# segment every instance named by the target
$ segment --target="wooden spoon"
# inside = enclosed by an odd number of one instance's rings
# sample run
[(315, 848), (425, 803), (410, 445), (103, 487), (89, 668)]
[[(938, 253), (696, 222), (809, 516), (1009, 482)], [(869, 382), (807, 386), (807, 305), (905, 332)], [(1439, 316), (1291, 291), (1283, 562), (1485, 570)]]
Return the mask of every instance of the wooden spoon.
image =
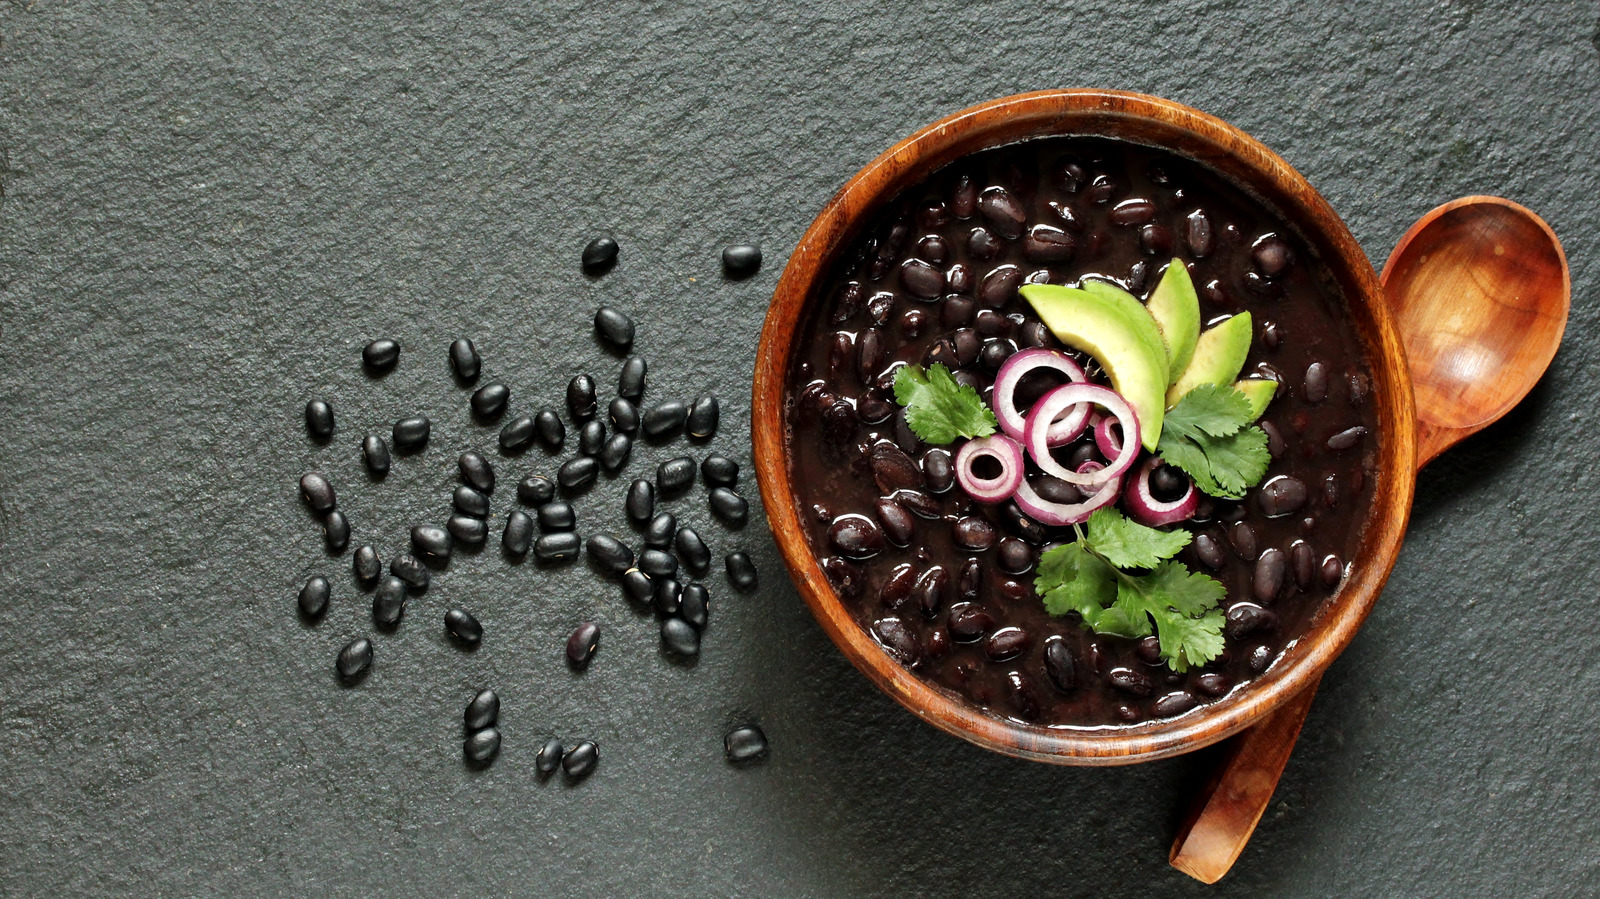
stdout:
[[(1528, 209), (1500, 197), (1476, 196), (1454, 200), (1427, 213), (1402, 236), (1380, 275), (1405, 345), (1416, 400), (1418, 469), (1450, 447), (1502, 417), (1530, 391), (1548, 367), (1562, 339), (1570, 304), (1570, 278), (1562, 246), (1548, 225)], [(1266, 808), (1294, 746), (1318, 686), (1315, 681), (1299, 695), (1226, 745), (1221, 763), (1197, 797), (1172, 846), (1169, 863), (1200, 881), (1212, 884), (1226, 874), (1243, 849)]]

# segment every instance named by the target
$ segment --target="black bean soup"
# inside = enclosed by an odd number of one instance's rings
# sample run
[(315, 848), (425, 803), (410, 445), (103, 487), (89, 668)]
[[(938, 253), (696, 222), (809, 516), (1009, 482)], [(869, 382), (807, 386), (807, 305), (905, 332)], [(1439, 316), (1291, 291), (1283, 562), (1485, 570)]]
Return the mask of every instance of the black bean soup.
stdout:
[[(1217, 699), (1267, 668), (1307, 627), (1346, 575), (1370, 507), (1377, 448), (1367, 363), (1341, 298), (1301, 238), (1261, 202), (1209, 169), (1165, 151), (1108, 139), (1068, 137), (1034, 140), (965, 157), (899, 197), (869, 224), (833, 273), (804, 328), (792, 372), (787, 414), (795, 495), (809, 540), (831, 582), (869, 634), (920, 677), (999, 716), (1050, 726), (1106, 726), (1174, 716)], [(1264, 480), (1237, 502), (1201, 496), (1198, 512), (1182, 526), (1196, 535), (1178, 559), (1226, 586), (1225, 651), (1211, 663), (1176, 674), (1161, 660), (1155, 636), (1139, 640), (1092, 634), (1075, 615), (1049, 616), (1032, 586), (1041, 550), (1073, 538), (1072, 528), (1045, 528), (1007, 504), (973, 503), (952, 479), (952, 457), (959, 444), (929, 448), (910, 430), (892, 392), (895, 370), (903, 364), (942, 362), (987, 399), (998, 366), (1020, 348), (1061, 346), (1016, 291), (1024, 283), (1072, 284), (1089, 274), (1111, 278), (1143, 300), (1174, 256), (1190, 264), (1204, 324), (1248, 309), (1256, 329), (1243, 375), (1277, 379), (1278, 392), (1260, 422), (1273, 459)], [(1071, 451), (1074, 461), (1100, 457), (1087, 434)]]

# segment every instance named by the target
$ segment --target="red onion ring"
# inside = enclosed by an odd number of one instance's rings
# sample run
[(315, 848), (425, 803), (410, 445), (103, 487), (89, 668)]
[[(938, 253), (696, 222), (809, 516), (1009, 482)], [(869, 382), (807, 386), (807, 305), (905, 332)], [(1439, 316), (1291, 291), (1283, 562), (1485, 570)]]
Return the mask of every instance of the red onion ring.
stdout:
[(1102, 413), (1097, 413), (1090, 419), (1096, 444), (1103, 456), (1108, 459), (1116, 458), (1121, 452), (1123, 444), (1120, 433), (1120, 422), (1116, 417)]
[[(955, 458), (955, 472), (958, 483), (975, 501), (986, 503), (998, 503), (1010, 498), (1020, 484), (1024, 483), (1025, 459), (1022, 447), (1009, 436), (997, 434), (986, 438), (970, 440), (961, 447)], [(973, 470), (976, 461), (983, 457), (994, 458), (1001, 466), (1001, 473), (994, 478), (981, 478)]]
[[(1098, 487), (1102, 482), (1119, 477), (1132, 466), (1141, 449), (1139, 422), (1136, 411), (1122, 396), (1109, 388), (1089, 383), (1072, 383), (1052, 390), (1037, 402), (1028, 417), (1023, 443), (1038, 466), (1045, 472), (1073, 484), (1088, 487)], [(1086, 407), (1091, 403), (1103, 407), (1123, 425), (1122, 448), (1103, 469), (1085, 474), (1072, 472), (1051, 456), (1048, 440), (1048, 425), (1062, 412), (1074, 404)]]
[[(1044, 348), (1030, 348), (1014, 354), (1001, 365), (994, 382), (991, 403), (1001, 430), (1014, 439), (1023, 441), (1026, 427), (1026, 416), (1016, 408), (1014, 397), (1016, 389), (1022, 378), (1038, 369), (1045, 368), (1052, 369), (1065, 375), (1069, 382), (1078, 383), (1087, 382), (1087, 375), (1081, 366), (1067, 354), (1059, 350)], [(1089, 406), (1080, 405), (1067, 410), (1060, 420), (1052, 423), (1047, 440), (1049, 446), (1060, 446), (1075, 440), (1085, 427)]]
[(1198, 506), (1198, 493), (1191, 479), (1183, 496), (1170, 502), (1156, 500), (1150, 487), (1151, 473), (1164, 462), (1160, 457), (1152, 456), (1138, 470), (1137, 474), (1130, 479), (1127, 491), (1123, 499), (1125, 508), (1132, 519), (1147, 526), (1158, 527), (1177, 523), (1193, 516)]
[[(1093, 512), (1112, 504), (1121, 492), (1122, 483), (1120, 478), (1112, 477), (1104, 483), (1097, 492), (1076, 504), (1066, 504), (1047, 501), (1037, 495), (1025, 478), (1012, 497), (1018, 508), (1030, 517), (1046, 526), (1063, 527), (1081, 523), (1087, 520)], [(1099, 462), (1089, 461), (1080, 466), (1080, 472), (1088, 474), (1103, 469)]]

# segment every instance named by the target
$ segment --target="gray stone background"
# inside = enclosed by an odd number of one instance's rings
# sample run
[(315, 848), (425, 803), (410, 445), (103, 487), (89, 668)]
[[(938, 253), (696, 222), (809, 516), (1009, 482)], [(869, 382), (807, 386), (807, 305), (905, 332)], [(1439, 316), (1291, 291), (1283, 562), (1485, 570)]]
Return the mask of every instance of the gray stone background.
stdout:
[[(561, 895), (1568, 896), (1592, 894), (1600, 877), (1596, 467), (1593, 447), (1600, 184), (1600, 10), (1593, 2), (1101, 3), (152, 3), (0, 1), (0, 886), (5, 895)], [(314, 466), (334, 478), (357, 535), (392, 557), (410, 523), (443, 519), (457, 452), (492, 445), (494, 429), (473, 426), (444, 362), (449, 340), (471, 335), (521, 411), (558, 402), (567, 377), (586, 369), (610, 387), (618, 363), (592, 341), (587, 315), (603, 300), (635, 314), (657, 397), (717, 391), (726, 410), (716, 447), (748, 460), (748, 387), (758, 326), (787, 253), (824, 200), (858, 167), (914, 128), (977, 100), (1068, 84), (1157, 92), (1227, 118), (1288, 157), (1343, 215), (1376, 264), (1426, 209), (1464, 193), (1502, 193), (1541, 212), (1565, 241), (1575, 286), (1568, 339), (1541, 388), (1503, 423), (1450, 453), (1422, 475), (1411, 536), (1381, 605), (1325, 682), (1281, 789), (1232, 876), (1210, 889), (1165, 865), (1177, 813), (1210, 755), (1107, 771), (1050, 767), (989, 754), (917, 722), (846, 665), (788, 586), (761, 520), (732, 535), (708, 523), (700, 493), (678, 506), (725, 550), (747, 547), (763, 569), (760, 593), (739, 597), (714, 575), (714, 616), (698, 666), (673, 666), (658, 653), (655, 628), (586, 569), (507, 565), (496, 550), (458, 557), (393, 636), (378, 636), (375, 671), (355, 690), (334, 684), (335, 650), (368, 627), (367, 602), (296, 499), (295, 479)], [(418, 410), (436, 422), (431, 446), (375, 485), (359, 469), (359, 436)], [(503, 695), (504, 752), (486, 772), (462, 765), (459, 714), (472, 691), (489, 684)], [(546, 733), (598, 740), (603, 761), (587, 783), (539, 782), (531, 760)], [(735, 770), (720, 758), (725, 725), (754, 718), (773, 739), (770, 762)], [(722, 280), (716, 252), (734, 239), (764, 244), (766, 268), (748, 283)], [(562, 639), (584, 617), (602, 622), (603, 647), (586, 675), (565, 668)], [(450, 647), (438, 616), (456, 602), (477, 611), (489, 634), (476, 654)], [(334, 609), (314, 628), (296, 620), (295, 591), (315, 571), (334, 577)], [(619, 527), (623, 481), (605, 481), (578, 505), (584, 530)], [(618, 270), (595, 282), (578, 274), (579, 248), (604, 229), (624, 246)], [(357, 364), (360, 345), (383, 334), (406, 346), (399, 371), (374, 381)], [(300, 408), (316, 395), (335, 403), (340, 429), (327, 448), (306, 441)], [(549, 463), (537, 452), (499, 464), (503, 484)], [(682, 449), (640, 449), (633, 470)], [(496, 535), (512, 491), (496, 493)]]

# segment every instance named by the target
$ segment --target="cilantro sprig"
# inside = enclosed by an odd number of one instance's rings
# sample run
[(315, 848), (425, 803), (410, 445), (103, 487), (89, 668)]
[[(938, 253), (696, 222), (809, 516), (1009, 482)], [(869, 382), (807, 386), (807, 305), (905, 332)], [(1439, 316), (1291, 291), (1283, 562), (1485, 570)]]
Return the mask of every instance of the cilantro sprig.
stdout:
[(992, 411), (973, 388), (955, 382), (946, 366), (936, 363), (925, 370), (919, 365), (906, 365), (897, 371), (893, 387), (896, 401), (907, 409), (907, 424), (924, 442), (934, 445), (949, 444), (962, 437), (975, 438), (991, 436), (997, 430), (997, 421)]
[(1034, 586), (1048, 611), (1055, 616), (1077, 611), (1085, 626), (1097, 633), (1138, 639), (1155, 633), (1160, 642), (1161, 656), (1173, 671), (1180, 672), (1215, 659), (1222, 652), (1224, 615), (1218, 604), (1227, 592), (1221, 582), (1192, 571), (1173, 557), (1189, 543), (1193, 535), (1183, 530), (1163, 531), (1134, 523), (1113, 509), (1101, 509), (1092, 514), (1076, 541), (1049, 550), (1041, 556)]
[(1201, 385), (1186, 393), (1174, 407), (1166, 412), (1157, 451), (1164, 461), (1186, 471), (1200, 490), (1213, 496), (1230, 499), (1242, 498), (1246, 490), (1260, 482), (1270, 462), (1265, 431), (1252, 424), (1249, 401), (1243, 393), (1229, 385)]

